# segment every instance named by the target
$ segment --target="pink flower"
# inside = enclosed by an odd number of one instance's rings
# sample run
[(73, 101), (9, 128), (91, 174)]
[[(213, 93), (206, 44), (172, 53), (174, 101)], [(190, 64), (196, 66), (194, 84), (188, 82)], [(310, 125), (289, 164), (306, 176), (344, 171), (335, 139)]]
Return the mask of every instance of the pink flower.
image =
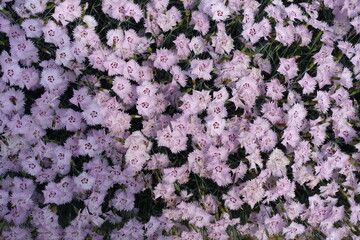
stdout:
[(314, 99), (314, 101), (317, 101), (315, 108), (319, 110), (319, 111), (323, 113), (327, 113), (327, 112), (330, 107), (330, 98), (328, 92), (322, 91), (317, 91), (317, 95)]
[(193, 37), (190, 42), (189, 45), (190, 50), (194, 52), (196, 55), (205, 52), (207, 48), (207, 45), (205, 39), (200, 36), (196, 36), (198, 37)]
[(115, 208), (120, 211), (131, 211), (134, 207), (135, 199), (134, 194), (130, 194), (130, 193), (117, 190), (114, 197), (111, 202), (114, 207)]
[(46, 5), (47, 4), (37, 0), (29, 0), (24, 3), (24, 7), (34, 15), (39, 14), (37, 13), (42, 13), (45, 9)]
[(130, 29), (124, 31), (124, 39), (122, 42), (121, 48), (128, 49), (130, 50), (129, 55), (125, 54), (123, 54), (123, 57), (126, 58), (132, 56), (136, 50), (136, 49), (141, 41), (141, 40), (136, 31), (132, 29)]
[(305, 227), (302, 225), (295, 222), (293, 222), (287, 227), (283, 228), (282, 232), (285, 234), (285, 238), (288, 239), (295, 239), (296, 236), (301, 234), (305, 232)]
[(227, 35), (225, 29), (225, 24), (223, 23), (218, 23), (217, 27), (218, 29), (217, 35), (211, 38), (212, 40), (212, 46), (215, 47), (215, 52), (219, 54), (223, 54), (225, 53), (230, 54), (230, 53), (234, 47), (234, 40), (230, 37), (232, 36)]
[(298, 82), (301, 86), (303, 89), (303, 93), (305, 94), (309, 94), (313, 92), (314, 92), (315, 88), (317, 83), (316, 80), (307, 73), (305, 73), (304, 77), (299, 81)]
[(134, 80), (138, 78), (138, 71), (140, 67), (140, 66), (136, 61), (132, 60), (131, 60), (127, 62), (126, 62), (123, 67), (123, 71), (122, 73), (125, 78)]
[(70, 62), (70, 61), (74, 59), (74, 57), (71, 51), (70, 47), (63, 47), (65, 48), (60, 48), (56, 50), (56, 57), (55, 61), (58, 65), (62, 65), (67, 66)]
[(260, 40), (263, 36), (261, 29), (261, 27), (260, 23), (254, 23), (250, 24), (250, 23), (244, 25), (244, 29), (242, 33), (243, 38), (246, 40), (251, 42), (251, 44), (254, 44)]
[(10, 117), (17, 113), (21, 115), (23, 114), (24, 110), (25, 100), (25, 96), (22, 90), (15, 90), (14, 88), (10, 88), (6, 91), (1, 93), (0, 98), (0, 112)]
[(316, 146), (320, 146), (325, 142), (326, 136), (326, 131), (327, 127), (331, 124), (327, 123), (324, 123), (324, 124), (312, 126), (310, 129), (310, 133), (313, 138), (312, 143)]
[(348, 123), (344, 121), (340, 121), (333, 127), (336, 127), (335, 132), (336, 136), (343, 138), (345, 142), (349, 143), (350, 142), (354, 139), (353, 138), (357, 136), (357, 133), (355, 129)]
[(79, 149), (79, 151), (78, 149), (80, 155), (89, 155), (90, 157), (94, 157), (98, 152), (98, 144), (95, 139), (96, 138), (88, 137), (88, 139), (80, 139), (78, 143)]
[(64, 81), (62, 77), (61, 76), (60, 70), (52, 68), (47, 68), (49, 69), (44, 69), (41, 74), (41, 79), (40, 83), (46, 88), (49, 90), (53, 89), (61, 85)]
[(154, 67), (168, 71), (173, 65), (177, 64), (178, 58), (173, 53), (173, 52), (167, 49), (163, 48), (159, 49), (157, 49), (156, 54), (152, 56), (152, 57), (154, 61)]
[(174, 193), (175, 189), (173, 185), (174, 184), (164, 183), (158, 183), (154, 190), (155, 198), (156, 199), (160, 197), (162, 197), (166, 199), (170, 197)]
[(288, 127), (294, 127), (298, 129), (301, 129), (301, 127), (307, 115), (307, 112), (305, 108), (302, 104), (296, 103), (298, 104), (294, 104), (290, 110), (288, 112), (288, 118), (287, 123)]
[(50, 182), (46, 187), (45, 190), (42, 191), (44, 195), (44, 204), (49, 203), (61, 204), (60, 201), (64, 194), (60, 190), (54, 182)]
[(350, 222), (356, 225), (359, 221), (360, 223), (360, 205), (358, 204), (351, 207), (351, 209)]
[(263, 152), (269, 152), (275, 147), (278, 142), (278, 137), (276, 133), (272, 130), (271, 129), (267, 131), (266, 131), (264, 136), (261, 139), (259, 143), (260, 149)]
[(274, 100), (280, 100), (283, 96), (283, 92), (287, 91), (286, 90), (284, 86), (280, 83), (278, 79), (274, 79), (267, 83), (266, 82), (267, 89), (266, 96), (270, 97)]
[(140, 23), (139, 22), (143, 17), (143, 13), (139, 5), (129, 1), (126, 1), (125, 8), (125, 15), (131, 17), (133, 17), (136, 23)]
[(270, 155), (266, 165), (268, 169), (270, 169), (272, 173), (272, 175), (279, 177), (285, 176), (287, 171), (286, 168), (286, 167), (290, 162), (283, 152), (279, 149), (277, 148), (276, 147)]
[(10, 199), (9, 197), (9, 193), (7, 191), (1, 190), (0, 190), (0, 205), (7, 205), (7, 203), (8, 203)]
[(259, 202), (263, 199), (265, 192), (265, 191), (262, 186), (261, 182), (257, 179), (252, 179), (241, 184), (241, 188), (242, 187), (239, 193), (243, 197), (243, 201), (251, 206), (251, 208), (254, 208), (255, 204)]
[(190, 40), (189, 39), (185, 37), (185, 34), (181, 34), (176, 38), (177, 39), (173, 41), (176, 47), (177, 51), (177, 55), (183, 59), (185, 59), (189, 56), (190, 52), (189, 46)]
[(93, 16), (89, 15), (84, 15), (83, 20), (88, 27), (91, 28), (95, 28), (98, 24), (96, 20)]
[(278, 107), (277, 103), (273, 102), (267, 102), (269, 103), (264, 103), (262, 106), (262, 113), (264, 114), (263, 117), (267, 119), (273, 124), (280, 122), (283, 120), (283, 115), (284, 115), (281, 108), (279, 107)]
[(95, 180), (96, 179), (85, 172), (82, 172), (81, 174), (74, 178), (74, 182), (75, 184), (78, 188), (87, 191), (85, 190), (89, 190), (93, 187)]
[(21, 25), (25, 32), (27, 37), (30, 38), (37, 38), (41, 36), (43, 32), (42, 31), (43, 21), (40, 19), (29, 19), (31, 18), (24, 20)]
[(277, 70), (279, 73), (285, 76), (287, 80), (291, 79), (297, 76), (297, 74), (299, 70), (297, 66), (295, 58), (291, 58), (287, 59), (283, 58), (280, 58), (280, 65), (278, 69)]
[(224, 130), (226, 124), (226, 120), (220, 117), (221, 116), (215, 116), (217, 117), (212, 117), (209, 119), (207, 119), (207, 130), (211, 137), (212, 136), (217, 136), (221, 135)]
[(4, 230), (3, 235), (4, 238), (7, 239), (11, 240), (20, 239), (31, 239), (31, 234), (30, 229), (26, 228), (24, 228), (16, 226), (14, 228), (13, 226), (9, 228), (11, 229)]
[(171, 68), (170, 73), (172, 74), (173, 78), (173, 80), (177, 82), (180, 86), (184, 87), (186, 85), (187, 77), (184, 71), (177, 65), (176, 65)]
[(291, 220), (293, 220), (297, 217), (301, 215), (300, 214), (306, 210), (305, 205), (291, 200), (289, 201), (288, 201), (284, 204), (284, 208), (286, 212), (286, 216)]
[(82, 113), (83, 116), (86, 121), (89, 125), (93, 125), (102, 124), (104, 119), (104, 115), (102, 110), (99, 105), (94, 102), (95, 103), (90, 104)]
[(166, 32), (172, 29), (176, 26), (177, 23), (181, 21), (181, 14), (179, 10), (174, 6), (171, 9), (166, 11), (166, 13), (163, 13), (159, 14), (156, 20), (160, 28), (165, 32)]
[(208, 59), (204, 60), (195, 59), (191, 61), (191, 71), (192, 77), (193, 79), (197, 78), (201, 78), (205, 80), (210, 80), (211, 78), (211, 73), (213, 69), (213, 61)]
[(212, 19), (218, 22), (226, 20), (229, 16), (230, 15), (230, 11), (226, 6), (224, 3), (220, 2), (216, 2), (215, 4), (211, 5), (210, 10), (212, 14)]
[(360, 16), (355, 16), (357, 17), (354, 17), (350, 23), (351, 23), (351, 24), (354, 28), (358, 35), (359, 33), (360, 35)]
[(157, 132), (158, 141), (158, 145), (168, 147), (174, 153), (178, 153), (178, 152), (186, 150), (186, 148), (187, 136), (183, 133), (177, 130), (172, 131), (169, 126), (166, 128)]
[(125, 63), (125, 61), (121, 59), (114, 54), (110, 54), (107, 58), (106, 63), (105, 61), (104, 65), (108, 71), (108, 73), (110, 76), (122, 74), (123, 73), (122, 69), (123, 70)]
[(226, 193), (228, 194), (223, 194), (223, 196), (222, 197), (225, 202), (225, 206), (232, 210), (237, 210), (242, 206), (243, 202), (239, 197), (238, 189), (233, 187)]
[(90, 63), (92, 66), (92, 67), (101, 71), (105, 71), (107, 69), (105, 66), (105, 64), (107, 57), (106, 55), (108, 54), (106, 50), (99, 49), (94, 51), (88, 57)]
[(300, 25), (295, 27), (295, 35), (297, 38), (298, 40), (300, 37), (301, 42), (300, 46), (306, 46), (311, 42), (312, 38), (312, 34), (305, 25)]
[(45, 42), (54, 43), (52, 44), (59, 45), (61, 39), (63, 35), (67, 35), (68, 34), (64, 34), (64, 30), (53, 21), (51, 20), (42, 28), (45, 38)]
[(276, 214), (276, 215), (270, 218), (266, 218), (265, 221), (265, 226), (270, 235), (272, 235), (277, 234), (282, 232), (283, 228), (286, 224), (282, 217), (278, 214)]
[(276, 40), (280, 42), (284, 45), (286, 46), (290, 46), (294, 41), (294, 39), (295, 29), (293, 25), (289, 25), (285, 27), (281, 24), (277, 24), (275, 28), (276, 34)]
[(223, 163), (219, 160), (214, 160), (207, 165), (206, 169), (209, 171), (211, 179), (217, 183), (217, 185), (221, 186), (225, 186), (232, 183), (232, 179), (230, 173), (231, 169), (225, 164)]
[(202, 35), (206, 35), (209, 30), (210, 25), (209, 22), (207, 15), (199, 11), (194, 11), (192, 14), (190, 24), (194, 24), (194, 30), (195, 30), (199, 31)]

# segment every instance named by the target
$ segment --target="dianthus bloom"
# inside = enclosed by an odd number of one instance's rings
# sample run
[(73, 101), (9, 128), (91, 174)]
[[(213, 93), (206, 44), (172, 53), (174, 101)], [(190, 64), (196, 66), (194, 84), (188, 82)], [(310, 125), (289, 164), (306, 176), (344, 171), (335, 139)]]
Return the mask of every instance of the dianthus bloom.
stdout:
[(176, 55), (171, 51), (167, 49), (162, 48), (157, 50), (155, 55), (153, 55), (154, 65), (154, 67), (168, 71), (171, 67), (177, 63), (178, 59)]
[(297, 76), (299, 69), (296, 63), (295, 58), (291, 58), (287, 59), (283, 58), (280, 58), (280, 65), (277, 71), (286, 77), (287, 80), (291, 79)]
[(211, 73), (213, 69), (213, 60), (206, 59), (206, 60), (195, 59), (191, 61), (191, 74), (195, 76), (192, 78), (201, 78), (205, 80), (210, 80), (211, 78)]
[(271, 172), (274, 176), (282, 177), (286, 175), (286, 167), (290, 162), (286, 156), (285, 156), (284, 152), (277, 148), (276, 149), (275, 148), (271, 154), (270, 153), (269, 159), (267, 163), (267, 167)]

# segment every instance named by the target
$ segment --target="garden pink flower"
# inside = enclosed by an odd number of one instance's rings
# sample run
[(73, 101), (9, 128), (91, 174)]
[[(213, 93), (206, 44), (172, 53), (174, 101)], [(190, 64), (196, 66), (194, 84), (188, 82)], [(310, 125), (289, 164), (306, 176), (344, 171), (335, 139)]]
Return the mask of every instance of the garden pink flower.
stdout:
[(270, 235), (275, 235), (273, 234), (281, 233), (283, 229), (286, 225), (286, 224), (282, 217), (278, 214), (276, 214), (276, 215), (270, 218), (266, 218), (265, 221), (265, 226)]
[(281, 24), (277, 24), (275, 27), (276, 35), (276, 40), (280, 42), (285, 46), (289, 46), (294, 42), (295, 34), (295, 29), (293, 25), (289, 25), (285, 27)]
[(273, 102), (270, 102), (263, 104), (262, 109), (263, 110), (261, 110), (264, 115), (262, 116), (269, 120), (272, 124), (274, 124), (283, 120), (283, 117), (284, 113), (283, 113), (281, 108), (279, 107), (278, 107), (277, 103)]
[(280, 177), (283, 176), (285, 176), (287, 171), (286, 168), (286, 167), (290, 162), (286, 156), (285, 156), (284, 152), (277, 148), (276, 147), (270, 155), (266, 165), (269, 170), (270, 168), (272, 175)]
[(114, 54), (110, 54), (107, 59), (104, 63), (105, 68), (108, 70), (108, 74), (111, 76), (115, 75), (119, 75), (123, 73), (123, 69), (125, 64), (125, 61), (121, 59)]
[(185, 59), (189, 56), (190, 52), (189, 46), (190, 40), (184, 36), (186, 35), (184, 34), (180, 34), (174, 41), (174, 43), (176, 47), (177, 51), (177, 55), (182, 58)]
[(207, 15), (202, 12), (198, 11), (193, 11), (192, 14), (190, 24), (194, 24), (194, 30), (195, 30), (199, 31), (202, 35), (206, 35), (208, 33), (210, 25)]
[(130, 194), (126, 192), (121, 191), (117, 191), (115, 194), (115, 198), (112, 200), (112, 204), (116, 209), (121, 210), (129, 211), (133, 209), (135, 199), (133, 194)]
[(302, 225), (295, 222), (293, 222), (287, 227), (283, 228), (283, 232), (285, 235), (286, 239), (294, 239), (297, 235), (301, 234), (305, 231), (305, 227)]
[(294, 104), (290, 110), (288, 112), (288, 116), (287, 125), (290, 127), (295, 127), (299, 129), (301, 129), (300, 127), (304, 121), (307, 115), (307, 112), (303, 104)]
[(156, 21), (160, 28), (165, 32), (166, 32), (172, 29), (176, 26), (177, 23), (181, 21), (181, 14), (179, 10), (175, 7), (173, 6), (172, 8), (166, 11), (166, 13), (161, 13), (157, 16)]
[(173, 80), (177, 82), (180, 86), (184, 87), (186, 84), (187, 77), (185, 71), (183, 71), (177, 64), (170, 69), (170, 73), (172, 74), (173, 78)]
[(101, 124), (103, 121), (103, 119), (104, 115), (102, 110), (99, 105), (95, 103), (91, 103), (82, 113), (82, 114), (84, 118), (88, 124), (93, 125)]
[(307, 73), (305, 73), (303, 78), (299, 81), (298, 82), (301, 86), (303, 89), (303, 93), (305, 94), (309, 94), (314, 92), (315, 88), (317, 83), (316, 80)]
[(167, 49), (163, 48), (157, 50), (156, 55), (153, 55), (154, 65), (154, 67), (168, 71), (173, 65), (177, 63), (178, 59), (174, 53), (173, 55), (173, 52)]
[(111, 29), (106, 33), (107, 43), (108, 46), (118, 48), (124, 39), (124, 33), (122, 29)]
[(233, 45), (234, 40), (230, 37), (232, 36), (227, 35), (225, 29), (225, 24), (221, 23), (218, 23), (217, 27), (218, 29), (217, 35), (214, 37), (212, 37), (212, 46), (215, 47), (215, 52), (219, 54), (223, 54), (225, 53), (230, 54), (234, 47), (234, 43)]
[(57, 186), (54, 182), (50, 182), (43, 191), (44, 197), (44, 204), (49, 203), (61, 204), (60, 203), (62, 196), (63, 198), (64, 193), (61, 192), (59, 188), (57, 188)]
[(263, 36), (261, 25), (260, 23), (249, 23), (244, 26), (244, 31), (243, 29), (242, 35), (244, 39), (251, 42), (251, 44), (254, 44), (260, 40)]
[(254, 207), (256, 203), (260, 202), (263, 198), (265, 193), (265, 191), (262, 186), (261, 182), (257, 179), (252, 179), (252, 180), (244, 182), (240, 191), (239, 192), (242, 197), (244, 202), (249, 204), (252, 209)]
[(315, 106), (317, 109), (323, 113), (326, 113), (330, 107), (330, 98), (328, 93), (324, 91), (317, 91), (317, 96), (313, 99), (317, 102)]
[(266, 131), (264, 135), (261, 139), (259, 143), (260, 149), (263, 152), (269, 152), (275, 147), (278, 142), (278, 137), (276, 133), (272, 130), (271, 129), (267, 131)]
[(216, 182), (219, 186), (225, 186), (231, 183), (232, 181), (232, 179), (230, 173), (231, 170), (227, 165), (223, 163), (218, 160), (215, 160), (210, 163), (206, 167), (210, 174), (211, 179)]
[(298, 202), (291, 201), (287, 201), (284, 205), (284, 209), (286, 210), (286, 215), (289, 219), (293, 220), (306, 210), (305, 205)]
[(213, 117), (207, 120), (207, 130), (211, 137), (212, 136), (217, 136), (221, 135), (224, 129), (226, 124), (226, 120), (220, 117), (221, 116), (215, 116), (217, 117)]
[(74, 178), (74, 182), (77, 187), (83, 190), (90, 190), (92, 187), (95, 181), (95, 178), (91, 176), (85, 172), (82, 172), (80, 175)]
[(105, 68), (106, 56), (108, 54), (109, 54), (106, 50), (100, 49), (93, 51), (89, 56), (88, 58), (90, 63), (93, 67), (93, 68), (97, 69), (101, 71), (105, 71), (107, 68), (106, 66)]
[(220, 21), (224, 21), (225, 20), (229, 17), (230, 13), (229, 9), (228, 9), (224, 3), (220, 2), (215, 2), (215, 4), (210, 4), (210, 11), (212, 15), (212, 19), (218, 22)]
[(205, 39), (200, 36), (196, 36), (198, 37), (193, 37), (190, 42), (189, 45), (190, 50), (194, 52), (196, 55), (205, 52), (207, 49), (207, 45)]
[(297, 74), (299, 70), (295, 60), (295, 58), (291, 58), (287, 59), (283, 58), (280, 58), (280, 65), (278, 69), (277, 70), (279, 73), (285, 76), (287, 80), (291, 79), (297, 76)]
[(173, 184), (165, 183), (158, 183), (154, 190), (155, 198), (156, 199), (160, 197), (162, 197), (166, 199), (170, 197), (171, 195), (175, 190)]
[(279, 81), (278, 79), (274, 79), (272, 80), (266, 84), (267, 88), (267, 90), (266, 95), (274, 100), (278, 100), (282, 98), (283, 96), (283, 91), (284, 93), (286, 89), (285, 88)]
[(36, 0), (29, 0), (24, 3), (24, 7), (34, 15), (41, 13), (45, 10), (46, 4), (43, 3), (43, 2)]
[(139, 5), (129, 1), (127, 1), (124, 8), (125, 8), (125, 16), (128, 16), (134, 18), (135, 22), (138, 23), (143, 17), (143, 13)]
[(21, 25), (25, 32), (27, 37), (32, 38), (37, 38), (41, 36), (42, 35), (42, 31), (43, 21), (40, 19), (25, 19), (27, 20), (23, 21)]
[(205, 80), (210, 80), (211, 78), (211, 73), (213, 69), (213, 61), (208, 59), (207, 60), (203, 60), (195, 59), (191, 61), (191, 73), (193, 77), (191, 78), (201, 78)]
[(309, 31), (305, 25), (300, 25), (295, 27), (295, 33), (296, 39), (300, 39), (301, 41), (301, 46), (306, 46), (311, 42), (312, 38), (313, 37), (312, 32)]
[(239, 197), (238, 189), (234, 188), (231, 188), (228, 193), (223, 195), (222, 197), (225, 201), (225, 206), (232, 210), (237, 210), (242, 206), (243, 202)]

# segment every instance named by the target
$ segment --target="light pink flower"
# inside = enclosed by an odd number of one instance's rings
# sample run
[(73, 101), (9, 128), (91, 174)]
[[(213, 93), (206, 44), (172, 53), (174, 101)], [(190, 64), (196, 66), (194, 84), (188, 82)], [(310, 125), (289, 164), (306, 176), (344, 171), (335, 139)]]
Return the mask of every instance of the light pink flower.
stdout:
[(280, 58), (280, 65), (278, 69), (276, 70), (281, 74), (283, 74), (286, 78), (288, 80), (293, 78), (296, 77), (299, 70), (297, 65), (296, 62), (295, 58), (291, 58), (287, 59), (283, 58)]
[(191, 61), (191, 74), (195, 77), (191, 77), (194, 79), (197, 78), (201, 78), (205, 80), (210, 80), (211, 78), (211, 73), (213, 69), (213, 61), (208, 59), (204, 60), (195, 59)]

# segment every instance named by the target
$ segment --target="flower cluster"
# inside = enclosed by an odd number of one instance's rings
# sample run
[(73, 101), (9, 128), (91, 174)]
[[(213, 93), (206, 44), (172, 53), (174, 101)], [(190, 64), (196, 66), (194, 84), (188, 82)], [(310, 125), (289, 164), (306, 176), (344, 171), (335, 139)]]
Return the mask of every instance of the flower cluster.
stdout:
[(68, 0), (2, 0), (0, 4), (0, 207), (1, 236), (5, 239), (71, 240), (78, 239), (238, 239), (360, 239), (360, 107), (360, 5), (358, 0), (265, 1), (249, 0), (101, 0), (92, 1)]

